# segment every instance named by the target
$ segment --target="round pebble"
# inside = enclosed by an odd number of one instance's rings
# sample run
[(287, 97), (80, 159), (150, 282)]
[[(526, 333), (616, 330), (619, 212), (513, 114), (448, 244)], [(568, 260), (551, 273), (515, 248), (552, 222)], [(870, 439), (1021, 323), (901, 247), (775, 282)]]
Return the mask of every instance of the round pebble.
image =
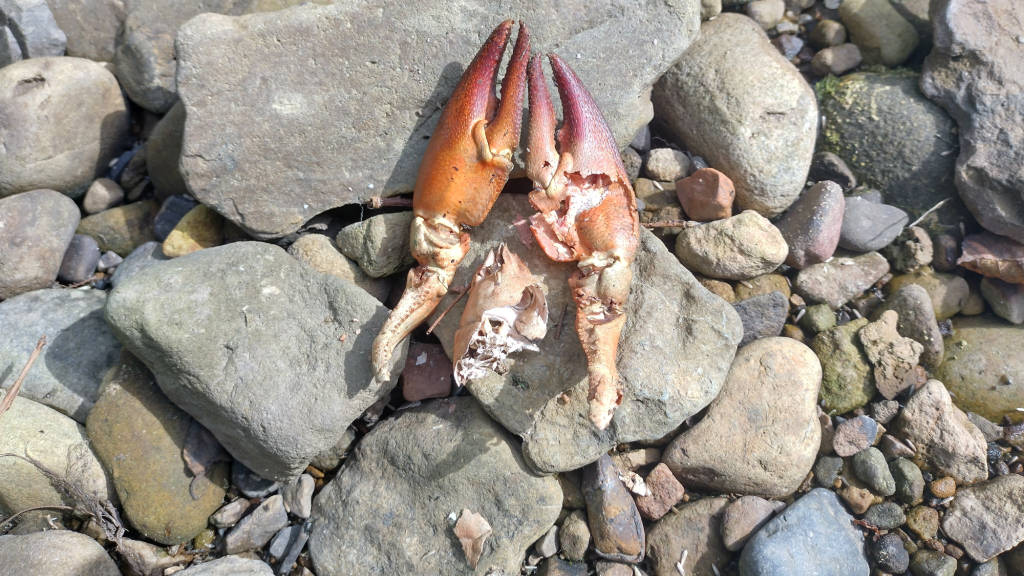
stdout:
[(935, 509), (922, 505), (918, 505), (911, 509), (907, 514), (907, 518), (906, 523), (908, 528), (924, 540), (930, 540), (935, 537), (939, 526), (939, 514)]
[(644, 169), (646, 176), (652, 180), (673, 182), (686, 176), (690, 168), (690, 160), (684, 153), (678, 150), (667, 148), (656, 148), (649, 151)]
[(944, 476), (932, 481), (928, 486), (931, 493), (936, 497), (942, 499), (953, 497), (956, 492), (956, 484), (954, 479), (948, 476)]
[(881, 571), (893, 574), (900, 574), (904, 572), (908, 569), (910, 561), (910, 556), (904, 546), (901, 538), (896, 534), (891, 533), (882, 536), (871, 548), (871, 554), (874, 565)]
[(851, 460), (852, 467), (854, 474), (870, 488), (874, 493), (884, 496), (891, 496), (895, 494), (895, 481), (889, 469), (884, 456), (877, 448), (869, 447), (854, 455)]
[(894, 502), (889, 501), (871, 506), (865, 514), (864, 519), (865, 521), (882, 530), (892, 530), (904, 524), (907, 519), (900, 505)]

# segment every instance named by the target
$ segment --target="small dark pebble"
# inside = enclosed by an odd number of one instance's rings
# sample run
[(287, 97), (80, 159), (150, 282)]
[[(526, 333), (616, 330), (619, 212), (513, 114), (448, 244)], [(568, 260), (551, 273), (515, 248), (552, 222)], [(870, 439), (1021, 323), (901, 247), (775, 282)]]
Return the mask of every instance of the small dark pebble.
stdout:
[(83, 282), (92, 276), (100, 259), (101, 255), (97, 242), (90, 236), (75, 233), (65, 253), (58, 274), (58, 280), (67, 284)]
[(871, 546), (872, 561), (877, 568), (885, 572), (897, 574), (903, 573), (908, 569), (910, 560), (910, 555), (904, 547), (902, 540), (897, 534), (891, 533), (883, 536)]
[(833, 153), (829, 152), (820, 152), (814, 155), (808, 176), (808, 179), (815, 182), (826, 180), (830, 180), (838, 183), (845, 193), (856, 187), (857, 183), (856, 177), (844, 161), (840, 157)]
[(99, 259), (97, 265), (97, 270), (101, 272), (107, 272), (116, 268), (119, 264), (123, 262), (123, 257), (112, 251), (104, 252)]

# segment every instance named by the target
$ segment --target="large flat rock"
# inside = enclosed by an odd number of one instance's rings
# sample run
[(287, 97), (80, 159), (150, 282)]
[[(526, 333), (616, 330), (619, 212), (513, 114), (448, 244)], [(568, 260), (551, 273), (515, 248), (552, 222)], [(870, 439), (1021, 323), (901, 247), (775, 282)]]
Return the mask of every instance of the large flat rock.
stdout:
[(569, 61), (595, 98), (621, 146), (654, 116), (649, 97), (651, 85), (682, 53), (698, 33), (700, 7), (697, 0), (649, 3), (638, 0), (571, 1), (543, 4), (517, 0), (499, 5), (483, 0), (438, 3), (425, 0), (362, 0), (326, 6), (302, 6), (274, 13), (232, 17), (208, 14), (194, 18), (181, 28), (177, 38), (177, 87), (187, 113), (182, 165), (189, 188), (201, 200), (261, 239), (291, 233), (312, 216), (334, 207), (411, 190), (427, 141), (455, 84), (491, 30), (504, 18), (526, 18), (536, 51), (554, 51)]
[[(282, 480), (297, 476), (315, 455), (337, 444), (352, 421), (394, 386), (394, 382), (372, 382), (369, 355), (371, 344), (389, 311), (357, 285), (314, 271), (276, 246), (257, 242), (241, 242), (201, 251), (144, 268), (117, 286), (109, 296), (106, 318), (127, 348), (150, 368), (166, 396), (207, 428), (235, 458), (263, 477)], [(395, 358), (397, 366), (404, 362), (405, 349), (401, 348)]]
[[(493, 418), (522, 438), (525, 457), (538, 469), (551, 472), (575, 469), (594, 461), (618, 442), (652, 441), (668, 434), (688, 418), (709, 404), (721, 389), (742, 334), (742, 325), (732, 306), (703, 288), (655, 236), (644, 230), (633, 267), (634, 275), (625, 325), (620, 340), (618, 365), (624, 389), (624, 399), (607, 431), (597, 431), (588, 419), (586, 362), (575, 328), (575, 307), (568, 284), (568, 277), (576, 268), (575, 263), (557, 263), (549, 260), (535, 243), (524, 219), (534, 212), (525, 196), (507, 195), (500, 197), (485, 223), (472, 232), (473, 245), (451, 285), (465, 286), (488, 252), (503, 242), (526, 263), (532, 273), (545, 280), (550, 314), (547, 335), (538, 345), (541, 352), (522, 352), (511, 357), (506, 375), (490, 374), (466, 385)], [(451, 356), (455, 330), (465, 304), (463, 300), (445, 316), (435, 331)], [(448, 299), (438, 309), (447, 308)]]

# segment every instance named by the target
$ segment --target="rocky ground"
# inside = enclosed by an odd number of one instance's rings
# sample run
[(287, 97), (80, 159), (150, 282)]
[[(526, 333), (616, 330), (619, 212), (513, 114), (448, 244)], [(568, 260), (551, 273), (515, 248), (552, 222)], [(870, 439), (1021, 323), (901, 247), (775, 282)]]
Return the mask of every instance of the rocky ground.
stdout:
[[(255, 0), (0, 0), (0, 523), (0, 575), (258, 575), (437, 574), (657, 576), (853, 575), (984, 576), (1024, 574), (1024, 95), (1024, 4), (1014, 1), (907, 0), (736, 0), (508, 2), (432, 2)], [(428, 138), (461, 71), (498, 20), (525, 18), (537, 49), (561, 53), (593, 92), (622, 148), (643, 225), (618, 361), (625, 398), (608, 430), (599, 432), (587, 421), (586, 376), (567, 279), (573, 266), (549, 261), (523, 229), (529, 185), (514, 179), (473, 236), (474, 245), (438, 314), (401, 347), (390, 383), (371, 379), (369, 349), (409, 270), (409, 194)], [(551, 319), (539, 351), (515, 354), (503, 374), (491, 373), (453, 389), (451, 352), (463, 305), (456, 296), (489, 250), (504, 241), (545, 283)]]

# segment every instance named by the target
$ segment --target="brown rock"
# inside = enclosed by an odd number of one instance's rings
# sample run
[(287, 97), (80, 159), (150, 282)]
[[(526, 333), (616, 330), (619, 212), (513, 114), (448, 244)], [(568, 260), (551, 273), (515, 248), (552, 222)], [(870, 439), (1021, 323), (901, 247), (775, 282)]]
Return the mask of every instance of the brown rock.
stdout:
[(698, 276), (696, 276), (698, 280), (706, 289), (730, 303), (734, 303), (738, 300), (737, 296), (732, 285), (724, 281)]
[(836, 427), (833, 439), (833, 447), (837, 455), (841, 457), (849, 457), (873, 445), (878, 429), (878, 423), (866, 415), (862, 415), (845, 420)]
[(155, 201), (147, 200), (109, 209), (82, 219), (76, 233), (92, 236), (97, 242), (102, 252), (110, 250), (122, 256), (127, 256), (137, 247), (146, 242), (154, 239), (153, 220), (159, 207)]
[(736, 300), (739, 301), (776, 291), (781, 292), (788, 300), (791, 294), (789, 282), (787, 278), (780, 274), (764, 274), (756, 277), (738, 282), (734, 288)]
[(929, 485), (929, 489), (934, 496), (941, 499), (949, 498), (954, 496), (956, 492), (956, 484), (953, 478), (945, 476), (934, 480)]
[(874, 502), (875, 497), (869, 489), (851, 484), (845, 483), (837, 490), (838, 495), (846, 502), (851, 512), (858, 515), (864, 514), (867, 510)]
[[(650, 565), (655, 576), (679, 576), (680, 572), (690, 575), (701, 574), (715, 574), (712, 566), (723, 567), (729, 562), (730, 556), (721, 538), (721, 527), (722, 517), (728, 503), (726, 498), (717, 497), (702, 499), (682, 506), (679, 510), (664, 517), (651, 528), (647, 550)], [(681, 572), (676, 565), (681, 562), (682, 566)]]
[(907, 514), (906, 526), (921, 538), (925, 540), (930, 540), (935, 537), (939, 526), (939, 515), (937, 511), (929, 506), (919, 505), (911, 509)]
[(431, 398), (439, 398), (446, 397), (451, 393), (452, 383), (452, 365), (441, 344), (411, 342), (402, 375), (402, 394), (404, 399), (409, 402), (415, 402)]
[(923, 350), (923, 346), (910, 338), (902, 337), (897, 330), (898, 314), (892, 310), (886, 310), (877, 321), (870, 323), (861, 329), (858, 334), (864, 350), (873, 367), (873, 371), (876, 388), (887, 399), (893, 399), (909, 387), (916, 379), (915, 367)]
[(989, 232), (966, 236), (962, 243), (963, 251), (957, 263), (963, 267), (988, 277), (994, 278), (1013, 283), (1024, 283), (1024, 245), (1009, 238), (993, 234)]
[(597, 554), (604, 559), (635, 563), (643, 560), (645, 545), (645, 534), (642, 520), (631, 495), (619, 478), (619, 472), (609, 455), (603, 454), (596, 462), (584, 468), (582, 479), (582, 488), (587, 507), (588, 524)]
[(186, 213), (169, 234), (162, 244), (162, 252), (171, 259), (204, 249), (220, 245), (224, 241), (223, 219), (220, 215), (204, 205), (199, 204)]
[(682, 500), (685, 490), (665, 464), (660, 463), (646, 476), (645, 483), (651, 494), (636, 497), (636, 505), (641, 515), (648, 520), (657, 520), (664, 516), (672, 507)]
[(772, 502), (756, 496), (745, 496), (733, 502), (725, 509), (721, 524), (722, 539), (726, 548), (731, 551), (737, 551), (742, 548), (751, 535), (767, 522), (775, 512), (785, 505), (780, 502)]
[(703, 168), (676, 183), (677, 194), (681, 205), (690, 219), (703, 222), (727, 218), (732, 215), (732, 205), (735, 198), (735, 189), (732, 181), (724, 174), (713, 168)]

